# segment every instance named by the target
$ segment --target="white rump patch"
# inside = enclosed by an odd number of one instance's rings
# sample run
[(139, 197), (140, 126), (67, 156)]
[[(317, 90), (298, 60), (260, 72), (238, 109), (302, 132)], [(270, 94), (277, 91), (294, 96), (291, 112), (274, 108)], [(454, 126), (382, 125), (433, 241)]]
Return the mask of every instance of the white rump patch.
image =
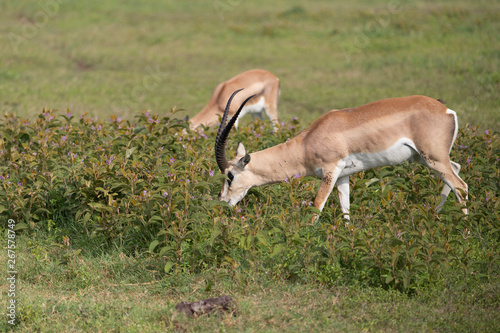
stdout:
[(243, 117), (248, 114), (249, 114), (260, 119), (261, 120), (263, 120), (263, 114), (265, 113), (268, 118), (269, 116), (265, 107), (265, 99), (263, 95), (258, 102), (254, 104), (250, 105), (246, 104), (240, 113), (237, 120), (236, 121), (235, 125), (237, 128), (239, 119)]
[(455, 127), (454, 134), (452, 142), (452, 145), (450, 147), (450, 152), (448, 153), (451, 153), (451, 150), (452, 146), (456, 139), (458, 132), (458, 122), (456, 112), (450, 109), (447, 109), (446, 113), (448, 114), (452, 114), (454, 117)]

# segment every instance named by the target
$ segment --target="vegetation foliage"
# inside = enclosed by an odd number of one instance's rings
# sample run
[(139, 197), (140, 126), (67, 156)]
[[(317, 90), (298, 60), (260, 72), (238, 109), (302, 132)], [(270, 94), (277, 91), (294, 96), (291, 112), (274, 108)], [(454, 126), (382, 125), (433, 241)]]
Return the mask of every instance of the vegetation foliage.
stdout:
[[(15, 328), (0, 320), (0, 330), (59, 332), (257, 331), (382, 331), (386, 332), (459, 331), (500, 332), (499, 235), (500, 139), (499, 86), (500, 4), (488, 0), (392, 1), (372, 0), (348, 1), (196, 1), (15, 1), (0, 2), (0, 63), (0, 190), (0, 233), (6, 234), (7, 219), (15, 219), (19, 304)], [(222, 179), (213, 157), (214, 129), (194, 133), (179, 119), (202, 109), (218, 83), (251, 68), (265, 68), (281, 78), (280, 119), (286, 120), (275, 133), (267, 123), (243, 121), (244, 126), (231, 132), (228, 156), (232, 155), (237, 142), (242, 140), (250, 152), (281, 143), (299, 133), (310, 122), (329, 109), (357, 106), (383, 98), (420, 94), (445, 99), (458, 115), (461, 127), (451, 158), (462, 165), (461, 176), (469, 185), (469, 217), (464, 216), (451, 195), (440, 215), (435, 212), (442, 183), (425, 167), (407, 164), (367, 171), (351, 177), (351, 223), (342, 218), (335, 190), (316, 225), (310, 224), (318, 180), (293, 178), (276, 185), (252, 189), (236, 209), (216, 200)], [(239, 317), (185, 319), (175, 314), (175, 302), (198, 300), (230, 293), (240, 305)], [(167, 112), (175, 104), (185, 109), (185, 113)], [(5, 246), (0, 262), (8, 262)], [(5, 283), (0, 285), (1, 295), (7, 295)], [(0, 279), (6, 281), (6, 269), (0, 271)]]
[[(163, 261), (166, 274), (199, 273), (214, 267), (222, 268), (225, 273), (243, 286), (252, 274), (265, 272), (278, 279), (290, 279), (306, 282), (317, 281), (330, 285), (356, 284), (397, 290), (409, 293), (426, 286), (447, 283), (451, 279), (487, 281), (498, 277), (500, 260), (499, 252), (500, 238), (500, 139), (498, 134), (472, 126), (460, 130), (451, 158), (462, 165), (461, 176), (469, 185), (469, 216), (465, 217), (451, 196), (440, 215), (434, 211), (439, 199), (441, 181), (426, 168), (408, 164), (362, 172), (351, 178), (352, 202), (351, 223), (343, 218), (334, 192), (316, 224), (311, 225), (310, 216), (317, 210), (310, 205), (319, 184), (314, 178), (288, 178), (278, 185), (252, 189), (244, 200), (234, 209), (216, 199), (223, 177), (217, 169), (213, 156), (214, 130), (208, 129), (201, 133), (188, 131), (188, 124), (174, 119), (171, 114), (165, 117), (142, 111), (134, 123), (113, 117), (108, 122), (45, 109), (34, 122), (8, 115), (0, 123), (3, 139), (0, 143), (0, 209), (3, 217), (16, 219), (18, 229), (29, 233), (41, 230), (84, 243), (90, 239), (97, 249), (119, 247), (130, 253), (147, 250)], [(274, 145), (296, 135), (302, 127), (298, 119), (293, 119), (274, 132), (267, 123), (255, 122), (232, 133), (232, 142), (244, 141), (252, 152)]]

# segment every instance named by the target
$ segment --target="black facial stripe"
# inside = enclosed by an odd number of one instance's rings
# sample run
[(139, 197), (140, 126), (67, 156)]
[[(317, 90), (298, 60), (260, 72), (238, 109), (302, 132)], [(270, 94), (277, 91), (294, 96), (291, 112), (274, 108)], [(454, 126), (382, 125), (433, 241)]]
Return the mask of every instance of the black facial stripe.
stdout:
[(230, 186), (234, 178), (234, 176), (230, 171), (228, 174), (229, 181), (228, 179), (228, 185)]

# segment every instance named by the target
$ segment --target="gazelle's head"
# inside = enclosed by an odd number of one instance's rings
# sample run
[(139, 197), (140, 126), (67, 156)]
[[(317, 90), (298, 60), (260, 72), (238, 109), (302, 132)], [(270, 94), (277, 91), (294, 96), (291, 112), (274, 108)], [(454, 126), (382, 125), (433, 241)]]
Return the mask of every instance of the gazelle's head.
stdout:
[(242, 104), (226, 126), (225, 125), (231, 102), (233, 98), (242, 88), (232, 94), (227, 103), (216, 138), (215, 149), (216, 161), (221, 172), (228, 177), (223, 182), (221, 190), (219, 194), (219, 200), (224, 201), (233, 206), (237, 204), (246, 194), (248, 190), (252, 187), (251, 180), (251, 172), (246, 168), (250, 161), (250, 155), (247, 154), (245, 148), (241, 142), (238, 145), (235, 158), (230, 161), (227, 160), (225, 153), (225, 148), (228, 135), (230, 131), (247, 101), (251, 99), (254, 95), (247, 98)]

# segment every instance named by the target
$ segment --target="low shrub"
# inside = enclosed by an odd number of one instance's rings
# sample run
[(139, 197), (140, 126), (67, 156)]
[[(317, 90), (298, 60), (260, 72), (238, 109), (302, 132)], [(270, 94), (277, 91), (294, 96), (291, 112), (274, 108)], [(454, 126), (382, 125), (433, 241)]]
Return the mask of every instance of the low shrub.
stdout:
[[(75, 117), (69, 111), (60, 115), (55, 110), (44, 110), (33, 122), (7, 114), (0, 122), (0, 214), (4, 220), (15, 219), (19, 230), (30, 233), (48, 233), (58, 242), (71, 240), (72, 245), (90, 251), (104, 251), (111, 246), (117, 246), (130, 253), (149, 251), (164, 262), (165, 274), (197, 272), (216, 267), (218, 273), (230, 276), (243, 285), (254, 273), (269, 274), (277, 278), (320, 282), (328, 284), (355, 284), (384, 287), (410, 292), (428, 284), (448, 284), (454, 279), (469, 281), (499, 277), (500, 216), (500, 135), (469, 126), (461, 129), (451, 157), (462, 166), (461, 176), (469, 186), (469, 217), (464, 216), (451, 195), (439, 216), (435, 211), (442, 183), (432, 172), (421, 166), (406, 164), (362, 172), (351, 177), (351, 222), (342, 218), (335, 190), (331, 196), (318, 222), (312, 226), (310, 219), (315, 210), (311, 205), (320, 182), (310, 177), (288, 179), (277, 185), (251, 189), (245, 199), (234, 209), (216, 199), (223, 176), (218, 172), (213, 154), (215, 129), (206, 129), (201, 133), (190, 131), (187, 124), (174, 118), (175, 109), (165, 117), (142, 111), (133, 123), (113, 117), (107, 122), (84, 116)], [(292, 119), (274, 132), (268, 124), (257, 121), (232, 132), (231, 142), (243, 141), (250, 152), (270, 147), (298, 134), (302, 127), (298, 119)], [(234, 153), (234, 147), (230, 146), (228, 154)]]

